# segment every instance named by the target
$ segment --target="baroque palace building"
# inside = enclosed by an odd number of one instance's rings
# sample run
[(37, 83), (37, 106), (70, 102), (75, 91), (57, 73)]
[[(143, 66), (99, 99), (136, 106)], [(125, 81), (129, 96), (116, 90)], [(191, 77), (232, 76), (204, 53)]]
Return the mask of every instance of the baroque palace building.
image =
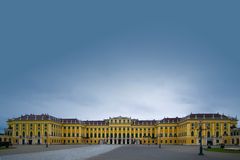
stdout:
[(83, 121), (76, 119), (67, 119), (57, 118), (46, 114), (38, 115), (24, 115), (17, 118), (7, 120), (8, 126), (7, 130), (9, 138), (13, 144), (93, 144), (181, 144), (194, 145), (199, 144), (199, 126), (202, 126), (202, 141), (204, 145), (209, 143), (214, 145), (222, 143), (229, 144), (239, 144), (239, 138), (233, 139), (232, 129), (236, 129), (237, 123), (237, 118), (233, 118), (222, 114), (191, 114), (181, 118), (164, 118), (161, 120), (140, 120), (127, 117), (115, 117), (98, 121)]

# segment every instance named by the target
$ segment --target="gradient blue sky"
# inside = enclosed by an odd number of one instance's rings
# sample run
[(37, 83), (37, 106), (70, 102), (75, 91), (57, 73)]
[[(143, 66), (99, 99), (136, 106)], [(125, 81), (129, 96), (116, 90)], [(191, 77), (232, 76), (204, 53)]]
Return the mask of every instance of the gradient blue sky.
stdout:
[(239, 1), (191, 1), (139, 1), (111, 1), (61, 1), (0, 1), (0, 129), (5, 127), (7, 118), (11, 118), (27, 113), (32, 113), (36, 114), (47, 113), (57, 117), (85, 119), (102, 119), (119, 115), (142, 119), (160, 119), (164, 117), (184, 116), (192, 112), (196, 113), (203, 112), (217, 112), (240, 117), (240, 38)]

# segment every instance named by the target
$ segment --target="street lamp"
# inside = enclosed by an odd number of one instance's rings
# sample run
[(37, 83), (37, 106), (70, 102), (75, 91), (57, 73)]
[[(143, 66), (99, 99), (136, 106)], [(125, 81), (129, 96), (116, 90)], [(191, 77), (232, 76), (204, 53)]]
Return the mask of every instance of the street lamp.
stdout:
[(200, 146), (199, 150), (200, 150), (198, 155), (205, 155), (203, 154), (202, 141), (202, 123), (200, 120), (199, 127), (199, 134), (200, 142)]

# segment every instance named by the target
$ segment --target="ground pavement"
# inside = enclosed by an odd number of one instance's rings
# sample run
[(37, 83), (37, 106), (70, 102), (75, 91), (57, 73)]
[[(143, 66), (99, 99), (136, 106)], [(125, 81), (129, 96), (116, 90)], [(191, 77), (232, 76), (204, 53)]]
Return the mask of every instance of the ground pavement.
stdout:
[(30, 146), (26, 145), (24, 146), (20, 145), (15, 147), (17, 149), (6, 149), (0, 150), (0, 160), (161, 160), (159, 159), (166, 160), (240, 160), (240, 153), (224, 153), (210, 152), (204, 151), (204, 156), (198, 156), (199, 146), (192, 146), (170, 145), (164, 145), (160, 148), (156, 145), (52, 145), (47, 148), (43, 145), (34, 145)]
[(204, 155), (200, 156), (198, 155), (199, 151), (199, 146), (190, 146), (172, 145), (162, 146), (160, 150), (157, 145), (149, 145), (151, 146), (145, 145), (130, 145), (126, 146), (123, 146), (106, 153), (93, 157), (92, 157), (87, 160), (239, 160), (240, 158), (240, 154), (238, 153), (228, 153), (210, 152), (204, 151)]

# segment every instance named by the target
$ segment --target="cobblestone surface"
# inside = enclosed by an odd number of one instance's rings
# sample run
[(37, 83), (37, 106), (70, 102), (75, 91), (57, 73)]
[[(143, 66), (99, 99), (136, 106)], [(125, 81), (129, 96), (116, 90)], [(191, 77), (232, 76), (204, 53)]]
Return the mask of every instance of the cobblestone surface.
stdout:
[(83, 146), (75, 148), (65, 149), (56, 150), (44, 151), (38, 151), (28, 153), (12, 154), (4, 155), (0, 156), (0, 160), (83, 160), (90, 157), (110, 151), (113, 149), (120, 147), (120, 145), (91, 145), (87, 146)]

